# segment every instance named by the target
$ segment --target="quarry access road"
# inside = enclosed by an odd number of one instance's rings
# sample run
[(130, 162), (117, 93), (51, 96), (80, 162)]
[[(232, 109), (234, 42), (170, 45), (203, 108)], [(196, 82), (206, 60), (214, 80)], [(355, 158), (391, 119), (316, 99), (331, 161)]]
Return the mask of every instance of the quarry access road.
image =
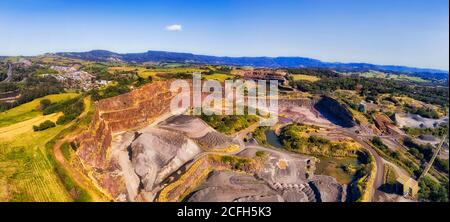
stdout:
[(370, 154), (374, 157), (376, 164), (376, 174), (370, 197), (372, 201), (373, 200), (378, 190), (378, 188), (382, 186), (384, 182), (384, 162), (383, 158), (379, 155), (367, 141), (367, 139), (371, 138), (374, 136), (365, 135), (361, 135), (355, 132), (355, 131), (359, 129), (351, 128), (347, 128), (336, 126), (319, 126), (322, 128), (333, 131), (338, 134), (340, 134), (351, 138), (363, 146), (363, 148), (370, 152)]
[[(350, 137), (351, 138), (362, 145), (364, 149), (370, 152), (370, 154), (374, 157), (376, 164), (376, 173), (374, 182), (372, 185), (371, 191), (370, 200), (374, 200), (374, 198), (377, 192), (378, 188), (382, 186), (384, 182), (384, 161), (381, 157), (366, 140), (367, 140), (368, 136), (363, 136), (355, 132), (355, 129), (347, 129), (342, 127), (336, 126), (321, 126), (319, 127), (334, 131), (339, 134)], [(259, 126), (258, 124), (255, 124), (239, 132), (238, 132), (235, 138), (238, 138), (242, 142), (242, 138), (250, 132), (251, 132)], [(242, 143), (241, 143), (241, 149), (238, 153), (242, 151), (247, 148), (254, 148), (263, 151), (271, 150), (270, 151), (279, 153), (281, 155), (290, 155), (287, 153), (283, 153), (282, 151), (263, 147), (259, 146), (246, 146), (242, 149)]]
[(382, 186), (384, 181), (384, 161), (378, 153), (374, 150), (370, 144), (359, 135), (352, 131), (342, 128), (338, 129), (336, 129), (340, 132), (344, 135), (345, 135), (353, 139), (357, 142), (361, 144), (367, 151), (369, 151), (374, 158), (376, 163), (376, 176), (374, 182), (372, 186), (371, 195), (371, 200), (373, 200), (378, 189), (378, 188)]
[(295, 153), (288, 151), (276, 148), (271, 148), (258, 145), (246, 145), (246, 147), (242, 150), (249, 149), (255, 149), (259, 151), (263, 151), (272, 152), (277, 154), (283, 157), (291, 157), (292, 155), (307, 156), (309, 155), (306, 155)]
[(13, 67), (11, 63), (8, 63), (7, 77), (2, 81), (5, 82), (11, 82), (13, 78), (13, 74), (12, 69)]

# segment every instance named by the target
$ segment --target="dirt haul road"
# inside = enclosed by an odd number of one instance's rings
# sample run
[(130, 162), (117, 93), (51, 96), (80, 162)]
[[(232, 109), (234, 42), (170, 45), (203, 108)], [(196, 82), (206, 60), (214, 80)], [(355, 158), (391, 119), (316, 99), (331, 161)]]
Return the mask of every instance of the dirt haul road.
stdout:
[(365, 149), (370, 152), (370, 154), (374, 157), (376, 164), (377, 169), (376, 170), (376, 176), (374, 182), (372, 186), (371, 195), (370, 194), (371, 199), (368, 201), (373, 201), (375, 196), (378, 191), (378, 188), (382, 186), (384, 181), (384, 162), (385, 162), (378, 154), (367, 141), (368, 139), (373, 137), (360, 135), (354, 132), (359, 129), (351, 128), (349, 129), (341, 127), (335, 126), (320, 126), (320, 127), (328, 130), (331, 132), (343, 135), (351, 138), (362, 145), (364, 149)]

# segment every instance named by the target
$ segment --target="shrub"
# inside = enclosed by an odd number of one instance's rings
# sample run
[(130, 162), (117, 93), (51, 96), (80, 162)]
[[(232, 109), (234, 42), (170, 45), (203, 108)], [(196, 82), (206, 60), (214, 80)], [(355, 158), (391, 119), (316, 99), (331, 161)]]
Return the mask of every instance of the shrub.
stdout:
[(448, 202), (448, 182), (445, 186), (445, 184), (441, 184), (435, 181), (428, 177), (423, 177), (419, 182), (419, 186), (420, 188), (419, 193), (419, 197), (422, 199), (430, 201), (441, 202)]
[(239, 157), (231, 156), (221, 156), (221, 162), (222, 162), (229, 165), (234, 169), (243, 171), (249, 169), (251, 164), (251, 161), (248, 159)]
[(256, 116), (252, 115), (206, 115), (202, 113), (201, 117), (203, 121), (205, 121), (209, 125), (218, 131), (226, 134), (230, 134), (241, 131), (242, 130), (248, 128), (251, 124), (255, 123), (258, 119)]
[(55, 123), (49, 120), (47, 120), (37, 126), (33, 126), (33, 130), (36, 131), (41, 131), (51, 128), (55, 127), (56, 125)]
[(63, 116), (59, 117), (56, 123), (59, 125), (62, 125), (71, 121), (75, 119), (83, 112), (84, 108), (83, 96), (71, 99), (67, 100), (57, 103), (55, 103), (49, 106), (43, 110), (43, 114), (46, 115), (53, 113), (59, 112), (63, 112), (64, 114)]
[(264, 157), (266, 154), (266, 152), (262, 151), (258, 151), (254, 154), (258, 157)]
[(436, 158), (433, 164), (437, 169), (446, 173), (449, 173), (449, 162), (448, 158), (447, 160), (439, 159), (441, 158)]
[(428, 161), (432, 158), (433, 154), (433, 146), (430, 144), (425, 145), (419, 144), (415, 142), (411, 139), (409, 138), (405, 138), (403, 142), (403, 144), (409, 148), (409, 152), (417, 158), (421, 160), (422, 161)]
[(49, 106), (51, 105), (51, 101), (48, 99), (44, 99), (40, 100), (39, 110), (43, 110)]

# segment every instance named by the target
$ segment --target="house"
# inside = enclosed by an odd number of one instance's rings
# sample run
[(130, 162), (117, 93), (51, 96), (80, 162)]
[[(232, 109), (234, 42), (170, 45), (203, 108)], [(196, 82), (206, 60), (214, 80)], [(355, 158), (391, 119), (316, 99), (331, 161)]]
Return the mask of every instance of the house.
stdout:
[(398, 177), (396, 183), (397, 181), (396, 188), (397, 192), (401, 194), (406, 197), (415, 197), (417, 194), (419, 190), (419, 186), (417, 181), (409, 177), (405, 176), (400, 176), (401, 177)]

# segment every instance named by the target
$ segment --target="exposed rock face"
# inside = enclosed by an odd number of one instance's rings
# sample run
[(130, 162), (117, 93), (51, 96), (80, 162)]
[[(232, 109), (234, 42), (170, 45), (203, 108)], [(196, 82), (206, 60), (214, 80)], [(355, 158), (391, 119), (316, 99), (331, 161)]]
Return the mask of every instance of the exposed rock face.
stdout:
[(187, 201), (192, 202), (203, 202), (207, 201), (212, 202), (221, 202), (244, 201), (281, 201), (283, 200), (281, 196), (267, 185), (264, 181), (258, 180), (252, 176), (241, 173), (237, 173), (229, 171), (212, 171), (207, 180), (199, 187), (197, 191), (187, 198)]
[(257, 151), (265, 152), (264, 163), (257, 171), (250, 173), (243, 173), (228, 171), (215, 171), (211, 172), (207, 179), (189, 195), (185, 200), (194, 202), (201, 201), (227, 201), (250, 202), (263, 202), (267, 201), (274, 202), (338, 202), (345, 201), (346, 195), (344, 186), (340, 184), (332, 177), (321, 175), (314, 175), (314, 158), (296, 154), (254, 146), (243, 151), (238, 155), (249, 158), (254, 157)]
[(149, 123), (155, 118), (169, 111), (171, 99), (175, 96), (169, 91), (170, 83), (171, 82), (166, 81), (162, 82), (158, 82), (147, 85), (130, 93), (104, 100), (99, 101), (97, 105), (99, 110), (101, 119), (107, 121), (113, 132), (118, 132), (135, 128), (143, 127)]
[(341, 185), (337, 182), (335, 178), (328, 176), (321, 175), (318, 175), (314, 176), (311, 182), (309, 182), (310, 186), (317, 191), (318, 195), (317, 199), (320, 199), (321, 202), (344, 202), (346, 197), (346, 187)]
[(155, 129), (148, 130), (136, 139), (131, 145), (131, 162), (135, 172), (140, 179), (141, 183), (141, 187), (145, 192), (145, 199), (152, 200), (156, 194), (154, 190), (167, 177), (187, 162), (193, 159), (193, 158), (202, 151), (191, 139), (187, 138), (180, 134), (160, 129), (154, 128)]
[(222, 149), (234, 144), (231, 138), (220, 133), (216, 131), (202, 120), (194, 116), (179, 115), (177, 116), (173, 116), (159, 124), (158, 127), (169, 130), (179, 132), (192, 139), (201, 146), (204, 150), (217, 149)]
[[(119, 201), (152, 201), (166, 179), (178, 169), (191, 160), (203, 150), (197, 144), (205, 143), (205, 147), (216, 149), (224, 148), (227, 144), (232, 144), (232, 139), (218, 133), (199, 118), (188, 116), (178, 116), (170, 117), (169, 113), (170, 103), (173, 96), (169, 90), (170, 82), (157, 82), (145, 86), (130, 93), (97, 102), (97, 109), (89, 129), (78, 136), (75, 141), (79, 144), (77, 153), (87, 170), (94, 172), (91, 177), (97, 184), (108, 192)], [(160, 124), (152, 124), (156, 122)]]
[(332, 123), (322, 115), (321, 115), (319, 111), (314, 107), (317, 102), (316, 99), (304, 98), (299, 98), (297, 99), (281, 99), (278, 101), (279, 107), (279, 114), (285, 116), (289, 116), (289, 119), (294, 122), (298, 122), (303, 123), (310, 124), (331, 125)]
[(327, 96), (323, 96), (315, 105), (315, 108), (325, 117), (333, 123), (337, 125), (339, 125), (343, 127), (352, 127), (356, 125), (354, 121), (353, 122), (353, 117), (350, 111), (349, 111), (337, 101), (336, 100), (332, 98)]
[(282, 107), (295, 107), (297, 106), (310, 108), (312, 107), (314, 102), (312, 99), (306, 98), (299, 98), (297, 99), (279, 99), (278, 104)]
[(310, 180), (298, 181), (295, 183), (279, 183), (281, 182), (271, 183), (266, 179), (254, 175), (229, 171), (212, 171), (208, 177), (196, 190), (186, 197), (185, 201), (192, 202), (274, 202), (344, 202), (346, 197), (345, 186), (340, 185), (334, 178), (327, 176), (315, 176)]
[(435, 128), (444, 123), (448, 123), (449, 121), (449, 116), (445, 116), (439, 119), (436, 119), (426, 118), (416, 114), (406, 113), (408, 114), (400, 114), (396, 113), (394, 116), (395, 121), (398, 123), (399, 128), (407, 127), (414, 128)]
[(122, 176), (118, 159), (112, 158), (110, 149), (113, 137), (113, 134), (131, 129), (142, 127), (149, 124), (157, 117), (169, 111), (170, 102), (174, 95), (169, 90), (170, 82), (166, 81), (164, 82), (156, 82), (142, 87), (129, 93), (96, 102), (97, 109), (95, 114), (92, 119), (89, 129), (79, 135), (75, 140), (79, 145), (77, 153), (86, 168), (95, 172), (92, 176), (99, 186), (103, 188), (116, 198), (121, 194), (126, 193), (126, 187)]
[(265, 80), (276, 80), (284, 82), (286, 80), (285, 78), (287, 74), (287, 72), (283, 70), (263, 69), (250, 69), (248, 70), (244, 70), (240, 71), (236, 74), (245, 78), (246, 79)]
[[(169, 91), (170, 82), (155, 82), (127, 94), (104, 100), (98, 102), (96, 112), (89, 127), (75, 139), (78, 145), (77, 153), (88, 175), (98, 185), (119, 201), (153, 201), (164, 185), (177, 180), (188, 165), (205, 151), (204, 147), (217, 150), (236, 143), (233, 139), (217, 132), (199, 118), (188, 116), (177, 116), (163, 119), (169, 111), (171, 99), (176, 96)], [(207, 160), (198, 169), (210, 167), (215, 170), (205, 182), (185, 199), (189, 201), (332, 201), (338, 201), (345, 197), (344, 188), (335, 181), (327, 177), (313, 176), (314, 158), (259, 147), (247, 146), (245, 150), (237, 155), (254, 159), (257, 150), (268, 153), (267, 160), (260, 169), (249, 174), (226, 171), (217, 171), (226, 168), (222, 166), (210, 166)], [(177, 199), (185, 190), (181, 186), (172, 192), (175, 197), (170, 199)], [(193, 173), (188, 180), (194, 181), (198, 178), (205, 178), (200, 174)], [(188, 181), (184, 181), (186, 186), (192, 185)], [(326, 194), (321, 192), (332, 192)]]
[(180, 116), (174, 116), (169, 118), (165, 121), (163, 121), (160, 125), (161, 128), (165, 128), (165, 129), (178, 131), (184, 134), (190, 138), (196, 139), (199, 138), (204, 137), (205, 135), (214, 131), (210, 126), (200, 119), (192, 116), (182, 115), (178, 115)]

